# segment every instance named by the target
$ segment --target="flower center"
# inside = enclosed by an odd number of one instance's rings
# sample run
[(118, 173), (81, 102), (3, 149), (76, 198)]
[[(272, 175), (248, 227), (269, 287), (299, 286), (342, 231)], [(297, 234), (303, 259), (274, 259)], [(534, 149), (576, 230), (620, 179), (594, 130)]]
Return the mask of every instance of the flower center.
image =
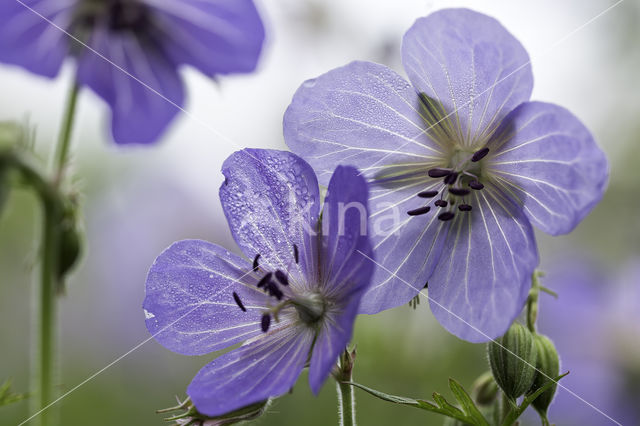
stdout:
[[(289, 278), (286, 272), (279, 269), (274, 272), (262, 272), (260, 262), (261, 255), (257, 254), (253, 260), (252, 271), (261, 275), (256, 286), (277, 302), (275, 306), (267, 309), (263, 312), (261, 320), (261, 330), (266, 333), (270, 328), (272, 316), (277, 322), (279, 313), (286, 307), (292, 306), (295, 308), (301, 322), (307, 325), (312, 326), (322, 319), (327, 309), (326, 299), (319, 292), (307, 292), (303, 294), (297, 294), (289, 288)], [(234, 291), (232, 295), (235, 302), (242, 311), (246, 312), (247, 310), (238, 294)], [(299, 251), (297, 245), (293, 244), (293, 258), (296, 264), (299, 262)]]
[[(471, 212), (473, 208), (468, 197), (473, 190), (481, 190), (485, 187), (481, 181), (483, 177), (482, 159), (489, 153), (489, 148), (485, 147), (472, 153), (458, 150), (451, 156), (449, 167), (445, 168), (433, 168), (428, 170), (428, 176), (435, 179), (442, 179), (442, 183), (436, 185), (431, 189), (420, 192), (417, 196), (424, 199), (433, 199), (439, 196), (432, 204), (441, 210), (437, 216), (440, 221), (450, 221), (456, 216), (456, 210), (460, 212)], [(407, 215), (416, 216), (428, 213), (433, 206), (428, 205), (408, 211)]]
[(108, 13), (109, 21), (109, 28), (115, 31), (126, 30), (141, 30), (148, 26), (149, 22), (149, 12), (147, 7), (138, 1), (116, 0), (111, 0)]
[(137, 0), (83, 0), (77, 7), (74, 18), (72, 22), (71, 29), (76, 35), (84, 39), (99, 23), (103, 23), (108, 29), (115, 32), (130, 31), (140, 35), (148, 34), (152, 30), (153, 24), (149, 7)]
[(326, 303), (324, 297), (318, 293), (311, 293), (309, 294), (292, 299), (292, 303), (296, 310), (302, 322), (308, 325), (312, 325), (318, 322), (323, 317), (326, 310)]

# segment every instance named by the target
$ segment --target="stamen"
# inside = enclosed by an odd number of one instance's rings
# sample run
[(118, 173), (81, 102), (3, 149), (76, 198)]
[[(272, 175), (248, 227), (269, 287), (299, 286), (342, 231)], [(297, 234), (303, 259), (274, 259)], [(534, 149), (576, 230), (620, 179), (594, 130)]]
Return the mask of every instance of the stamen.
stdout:
[(431, 198), (435, 197), (438, 193), (438, 191), (433, 190), (429, 190), (427, 191), (423, 191), (417, 194), (419, 198)]
[(445, 200), (440, 199), (435, 201), (434, 204), (439, 207), (446, 207), (448, 204), (449, 203)]
[(433, 178), (439, 178), (443, 177), (448, 176), (452, 173), (452, 171), (448, 169), (438, 168), (433, 168), (429, 170), (428, 171), (428, 175)]
[(449, 185), (453, 185), (457, 180), (458, 176), (458, 173), (457, 172), (453, 172), (444, 178), (444, 183)]
[(476, 180), (472, 180), (474, 181), (469, 182), (469, 187), (470, 187), (475, 190), (480, 190), (484, 188), (484, 185), (480, 182)]
[(438, 219), (444, 221), (448, 221), (452, 219), (455, 215), (453, 212), (449, 211), (441, 213), (438, 217)]
[(266, 333), (268, 330), (270, 326), (271, 321), (271, 317), (269, 313), (265, 313), (262, 315), (261, 322), (261, 327), (262, 331)]
[(467, 195), (471, 192), (467, 189), (463, 188), (449, 188), (449, 193), (454, 194), (452, 195), (463, 196)]
[(426, 282), (423, 288), (424, 289), (428, 289), (428, 284), (429, 286), (428, 282)]
[(276, 270), (275, 275), (276, 279), (283, 285), (288, 286), (289, 284), (288, 278), (286, 274), (282, 271), (280, 270)]
[(474, 153), (471, 159), (471, 162), (475, 162), (479, 161), (485, 157), (489, 152), (489, 148), (487, 147), (486, 147), (479, 150)]
[(235, 301), (239, 308), (244, 312), (246, 312), (247, 311), (241, 300), (236, 292), (233, 292), (232, 294)]
[(253, 270), (254, 272), (258, 270), (259, 266), (259, 260), (261, 256), (260, 254), (256, 254), (256, 255), (253, 261)]
[(468, 204), (462, 204), (458, 206), (458, 209), (461, 211), (470, 211), (472, 210), (472, 206)]
[(273, 273), (269, 272), (258, 282), (257, 287), (260, 288), (265, 287), (265, 289), (267, 289), (267, 285), (270, 281)]
[(429, 206), (425, 206), (412, 210), (408, 211), (407, 214), (411, 216), (415, 216), (425, 214), (430, 211), (431, 207)]
[(284, 293), (278, 288), (277, 284), (273, 281), (269, 281), (269, 282), (266, 287), (266, 289), (269, 295), (276, 298), (278, 300), (282, 300)]
[(293, 244), (294, 255), (295, 263), (298, 264), (299, 262), (299, 252), (298, 248), (296, 244)]

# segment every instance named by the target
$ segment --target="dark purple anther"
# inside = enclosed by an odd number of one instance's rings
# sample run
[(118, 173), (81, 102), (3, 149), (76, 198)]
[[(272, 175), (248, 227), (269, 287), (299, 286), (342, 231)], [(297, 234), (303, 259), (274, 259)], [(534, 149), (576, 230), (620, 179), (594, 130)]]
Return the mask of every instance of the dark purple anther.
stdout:
[(282, 291), (279, 288), (276, 282), (272, 281), (271, 281), (266, 285), (266, 289), (269, 295), (276, 298), (278, 300), (282, 300), (282, 299), (284, 295)]
[(427, 191), (423, 191), (417, 194), (419, 196), (417, 197), (426, 198), (431, 198), (435, 197), (438, 193), (438, 191), (433, 190), (429, 190)]
[(457, 180), (458, 177), (458, 173), (457, 172), (453, 172), (444, 178), (444, 183), (450, 185), (454, 184)]
[(299, 252), (298, 248), (296, 244), (293, 244), (294, 256), (294, 258), (297, 265), (299, 262)]
[(258, 282), (257, 287), (260, 288), (264, 287), (267, 288), (267, 284), (270, 282), (272, 275), (272, 273), (268, 273)]
[(448, 204), (448, 202), (440, 199), (435, 201), (434, 204), (439, 207), (446, 207)]
[(475, 190), (480, 190), (484, 188), (484, 185), (480, 182), (476, 180), (472, 180), (474, 181), (469, 182), (469, 187), (470, 187)]
[(489, 153), (489, 149), (490, 148), (486, 147), (479, 150), (474, 153), (471, 159), (472, 162), (476, 162), (481, 160), (482, 159)]
[(259, 266), (259, 259), (261, 256), (260, 254), (256, 254), (256, 255), (253, 261), (253, 270), (254, 272), (258, 270)]
[(268, 330), (270, 326), (271, 321), (271, 317), (269, 313), (265, 313), (262, 315), (261, 322), (261, 327), (262, 331), (266, 333)]
[(458, 209), (461, 211), (470, 211), (472, 210), (472, 206), (467, 204), (462, 204), (458, 206)]
[(449, 193), (450, 193), (457, 196), (464, 196), (469, 194), (470, 192), (468, 189), (464, 188), (449, 188)]
[(453, 212), (449, 211), (441, 213), (438, 217), (438, 219), (442, 221), (448, 221), (452, 219), (455, 215)]
[(246, 309), (241, 300), (236, 292), (233, 292), (232, 294), (234, 299), (236, 303), (243, 312), (246, 312)]
[(275, 276), (279, 282), (283, 285), (288, 286), (289, 284), (288, 278), (286, 274), (282, 271), (280, 270), (276, 270), (275, 275)]
[(433, 178), (439, 178), (443, 177), (448, 176), (452, 173), (452, 171), (448, 169), (438, 168), (433, 168), (428, 171), (428, 175)]
[(431, 207), (429, 206), (425, 206), (412, 210), (408, 211), (407, 214), (411, 216), (415, 216), (425, 214), (430, 211)]

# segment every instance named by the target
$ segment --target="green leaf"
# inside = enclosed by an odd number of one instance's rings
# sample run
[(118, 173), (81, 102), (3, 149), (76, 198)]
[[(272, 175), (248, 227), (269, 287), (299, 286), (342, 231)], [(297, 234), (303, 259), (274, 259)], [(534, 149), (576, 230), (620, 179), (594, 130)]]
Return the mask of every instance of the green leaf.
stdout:
[(466, 415), (474, 420), (476, 424), (485, 426), (489, 426), (489, 424), (466, 391), (464, 389), (455, 379), (449, 378), (449, 386), (451, 390), (455, 397), (462, 407), (463, 410)]
[(0, 387), (0, 407), (6, 405), (20, 401), (27, 398), (26, 394), (13, 393), (10, 389), (11, 387), (11, 380), (6, 380)]
[(510, 426), (514, 424), (516, 420), (520, 417), (527, 407), (540, 395), (548, 389), (557, 384), (557, 382), (570, 373), (568, 371), (552, 380), (550, 380), (545, 384), (539, 388), (533, 393), (525, 397), (522, 403), (515, 409), (509, 412), (509, 413), (502, 423), (502, 426)]
[[(350, 385), (357, 387), (374, 396), (385, 401), (421, 409), (446, 416), (460, 421), (466, 424), (474, 426), (489, 426), (483, 416), (478, 412), (482, 420), (468, 415), (457, 407), (449, 403), (441, 394), (434, 392), (433, 397), (437, 405), (425, 400), (416, 399), (387, 394), (354, 382), (346, 382)], [(463, 390), (465, 394), (467, 393)]]

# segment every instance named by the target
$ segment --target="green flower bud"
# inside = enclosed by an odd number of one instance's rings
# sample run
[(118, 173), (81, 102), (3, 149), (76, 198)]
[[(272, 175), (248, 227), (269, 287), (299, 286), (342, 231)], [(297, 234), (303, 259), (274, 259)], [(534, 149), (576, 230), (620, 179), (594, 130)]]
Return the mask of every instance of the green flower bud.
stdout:
[(498, 394), (498, 386), (491, 373), (492, 372), (486, 372), (476, 379), (473, 386), (472, 395), (477, 404), (481, 406), (490, 405), (495, 401)]
[(488, 352), (491, 370), (494, 378), (507, 397), (513, 400), (525, 394), (532, 386), (536, 372), (535, 367), (537, 359), (537, 351), (533, 334), (525, 327), (515, 322), (505, 335), (488, 344)]
[[(559, 375), (560, 367), (559, 357), (556, 349), (552, 341), (547, 336), (536, 334), (534, 337), (538, 356), (536, 366), (537, 370), (532, 387), (527, 393), (530, 394), (534, 392), (549, 381), (554, 379)], [(554, 397), (557, 388), (557, 384), (555, 384), (537, 397), (532, 404), (535, 409), (539, 412), (541, 416), (545, 417), (548, 409)]]
[(57, 273), (59, 278), (64, 278), (76, 264), (81, 254), (82, 248), (82, 240), (79, 222), (77, 216), (77, 207), (73, 201), (65, 211), (59, 225), (59, 254), (58, 269)]

